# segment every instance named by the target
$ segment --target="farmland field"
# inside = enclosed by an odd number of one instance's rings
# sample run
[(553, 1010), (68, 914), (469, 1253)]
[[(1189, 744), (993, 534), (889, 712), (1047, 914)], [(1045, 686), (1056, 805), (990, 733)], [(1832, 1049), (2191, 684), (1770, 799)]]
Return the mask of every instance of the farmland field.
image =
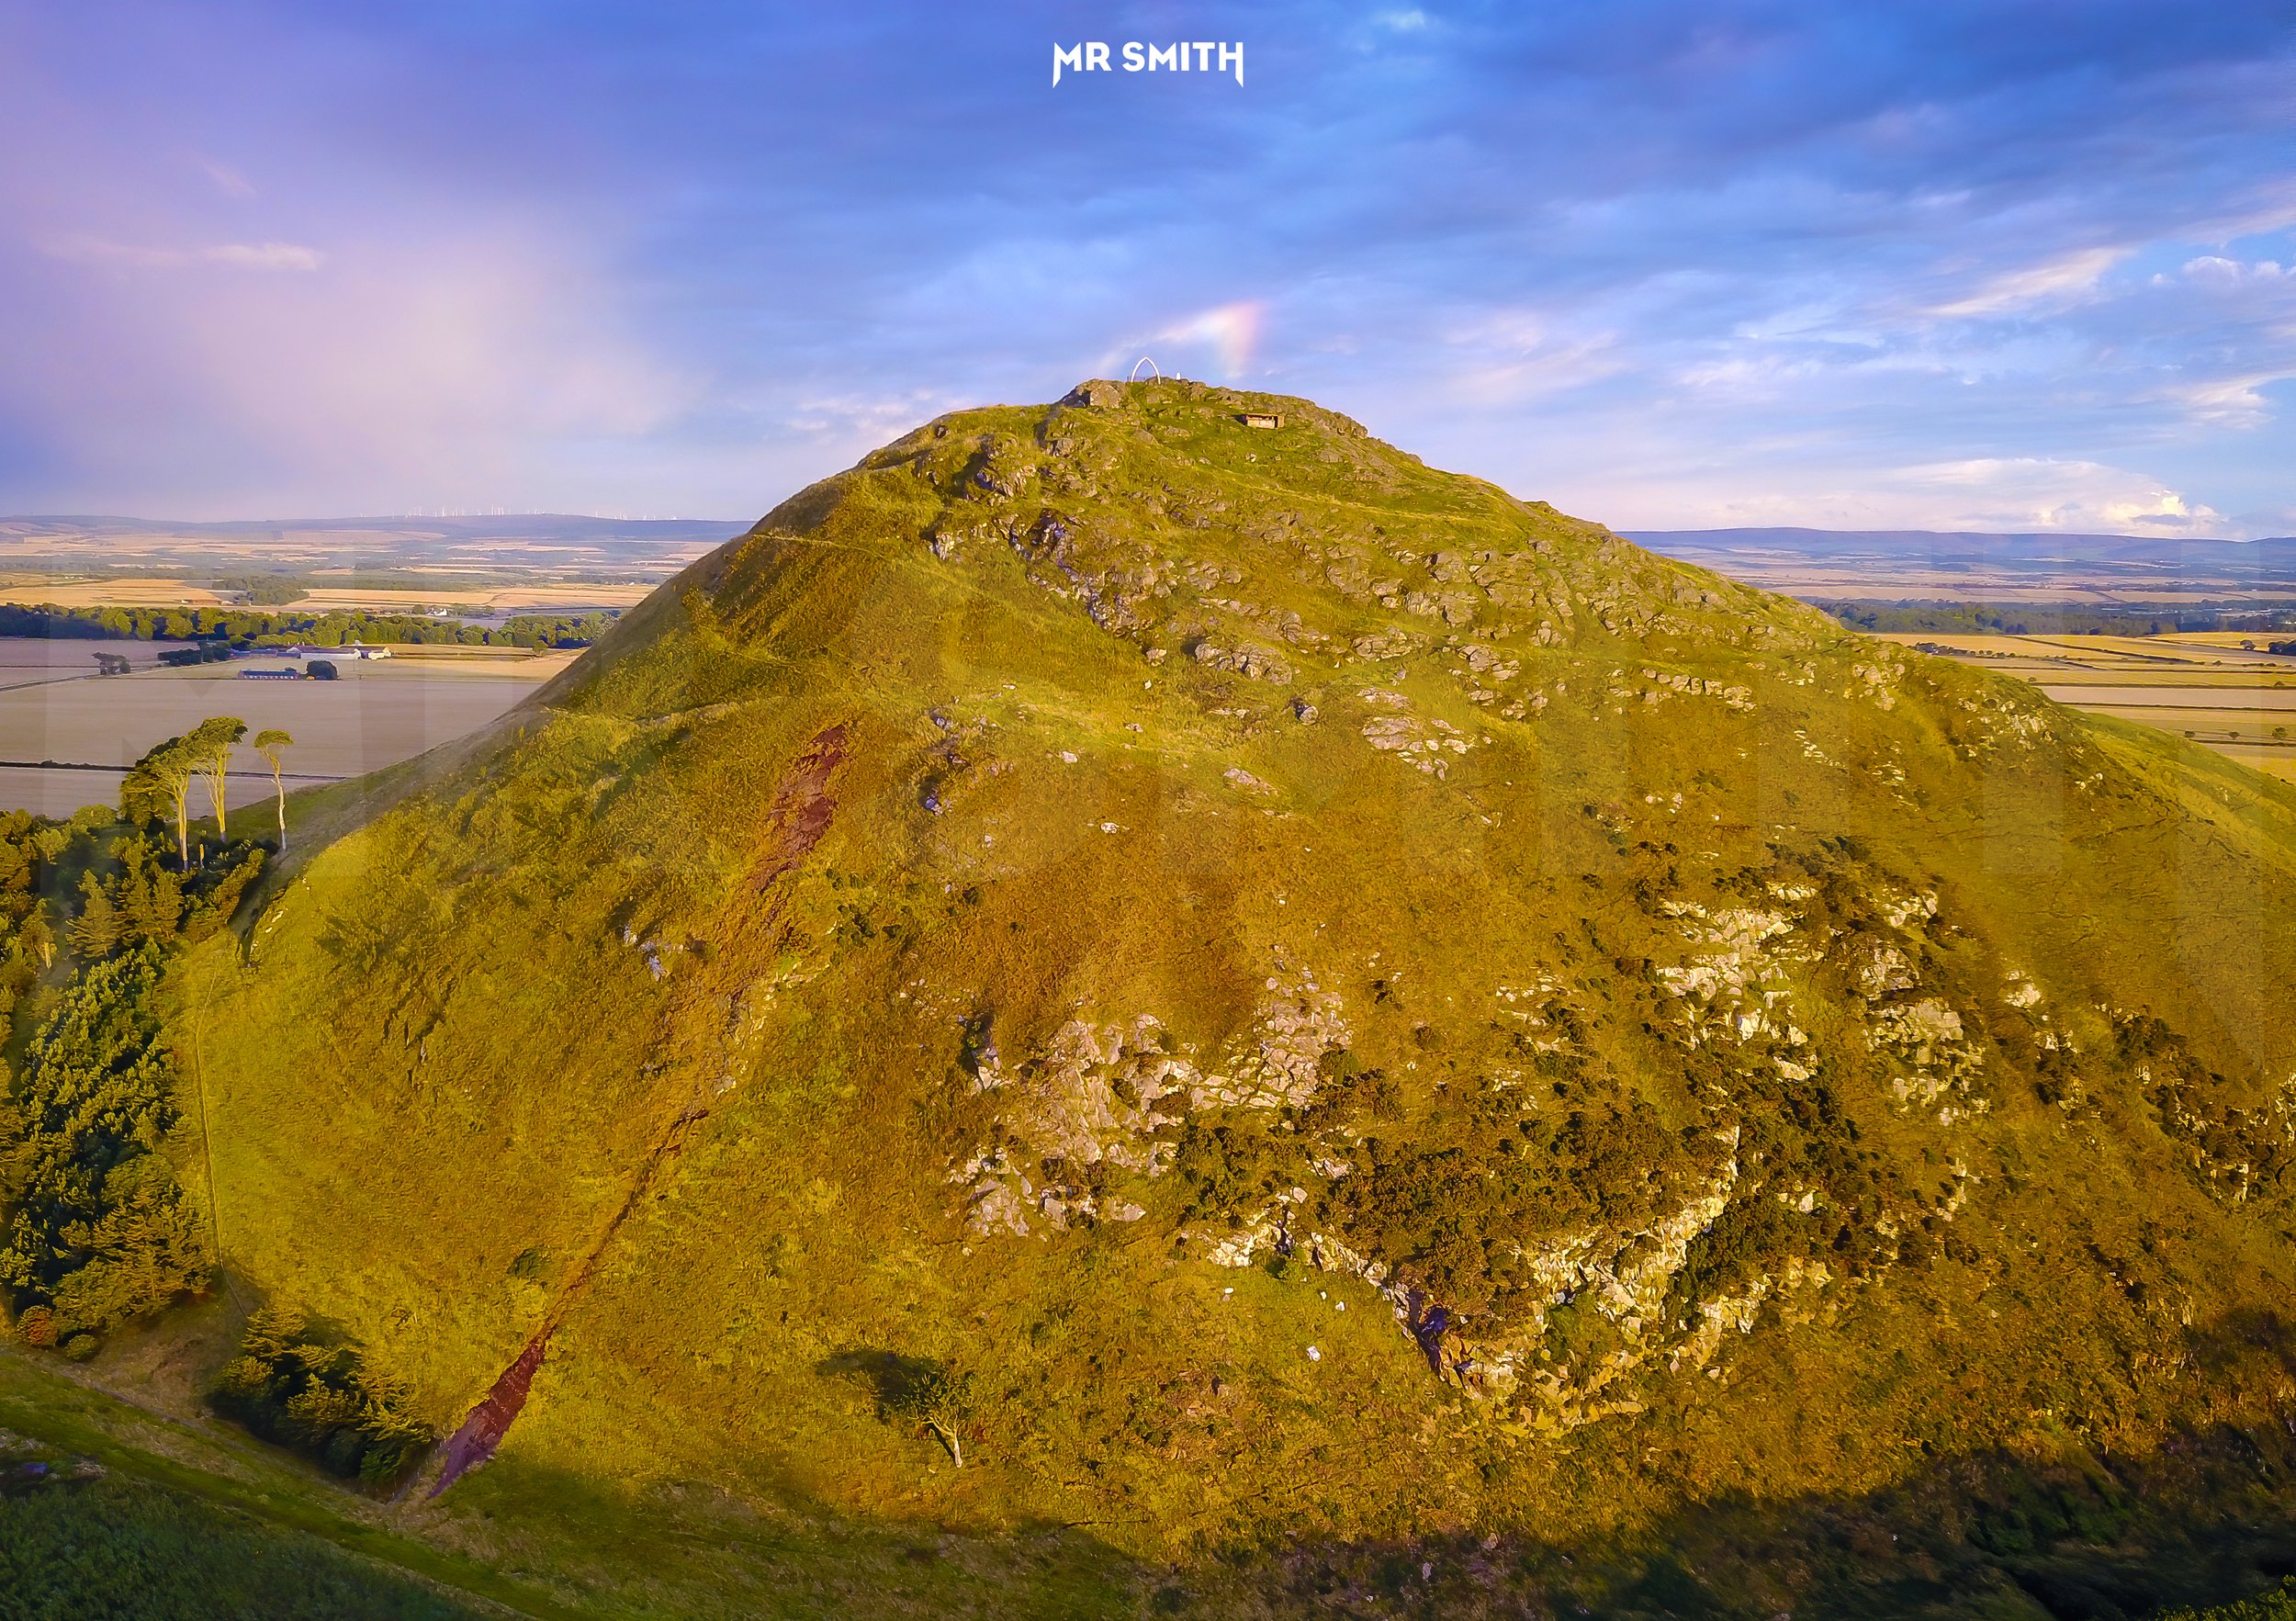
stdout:
[[(297, 737), (286, 766), (302, 783), (356, 776), (394, 764), (467, 734), (509, 709), (573, 659), (572, 652), (343, 662), (339, 681), (238, 681), (241, 663), (174, 670), (157, 667), (152, 644), (58, 642), (0, 638), (0, 807), (62, 816), (83, 805), (115, 801), (124, 768), (154, 744), (217, 714), (244, 718), (252, 731), (281, 727)], [(272, 784), (253, 751), (243, 751), (228, 801), (236, 806), (268, 797)], [(136, 668), (126, 677), (96, 677), (90, 651), (96, 648), (128, 654)]]
[[(291, 607), (300, 613), (360, 612), (378, 616), (440, 609), (464, 619), (501, 618), (517, 614), (578, 614), (632, 606), (654, 588), (651, 580), (579, 582), (537, 580), (507, 584), (474, 582), (440, 570), (436, 585), (424, 582), (383, 588), (333, 585), (321, 577)], [(235, 605), (239, 593), (214, 589), (193, 579), (156, 575), (113, 579), (26, 578), (0, 584), (0, 602), (74, 609), (107, 607), (219, 607)]]
[(2274, 655), (2239, 645), (2266, 638), (2220, 631), (2142, 637), (2051, 636), (1955, 636), (1891, 635), (1882, 639), (1943, 653), (2030, 681), (2057, 703), (2183, 735), (2267, 773), (2296, 782), (2296, 658)]

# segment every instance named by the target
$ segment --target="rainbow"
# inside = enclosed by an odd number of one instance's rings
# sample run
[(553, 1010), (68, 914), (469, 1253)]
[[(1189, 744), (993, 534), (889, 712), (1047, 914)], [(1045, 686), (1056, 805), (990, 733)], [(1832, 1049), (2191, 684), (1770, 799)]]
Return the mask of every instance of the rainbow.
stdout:
[(1230, 302), (1203, 311), (1154, 335), (1154, 343), (1205, 343), (1213, 346), (1225, 377), (1232, 380), (1242, 376), (1251, 365), (1266, 307), (1260, 300)]

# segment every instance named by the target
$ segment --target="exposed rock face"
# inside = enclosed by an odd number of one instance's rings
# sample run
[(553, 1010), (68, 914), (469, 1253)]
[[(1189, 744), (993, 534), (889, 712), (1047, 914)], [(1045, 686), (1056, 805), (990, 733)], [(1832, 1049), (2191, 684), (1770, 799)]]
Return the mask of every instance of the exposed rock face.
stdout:
[(978, 1234), (1007, 1232), (1019, 1236), (1064, 1229), (1077, 1216), (1137, 1219), (1137, 1206), (1104, 1210), (1087, 1178), (1095, 1166), (1115, 1165), (1153, 1177), (1169, 1167), (1170, 1149), (1154, 1139), (1159, 1127), (1176, 1120), (1202, 1081), (1194, 1064), (1168, 1052), (1168, 1039), (1154, 1017), (1142, 1013), (1130, 1023), (1097, 1027), (1075, 1019), (1058, 1030), (1047, 1050), (1008, 1071), (993, 1056), (974, 1070), (974, 1090), (996, 1095), (999, 1123), (1009, 1135), (1007, 1143), (976, 1149), (950, 1176), (966, 1191), (966, 1224)]
[(1313, 1099), (1325, 1054), (1344, 1048), (1348, 1035), (1338, 996), (1304, 973), (1268, 976), (1255, 1019), (1222, 1065), (1208, 1074), (1177, 1047), (1156, 1017), (1144, 1013), (1102, 1027), (1074, 1019), (1058, 1030), (1045, 1049), (1008, 1069), (992, 1056), (974, 1070), (973, 1090), (993, 1096), (998, 1144), (974, 1149), (951, 1172), (950, 1180), (966, 1189), (968, 1226), (982, 1235), (1002, 1231), (1019, 1235), (1063, 1229), (1076, 1218), (1138, 1219), (1140, 1206), (1104, 1206), (1092, 1187), (1095, 1167), (1118, 1167), (1153, 1180), (1171, 1169), (1174, 1150), (1166, 1131), (1194, 1112), (1213, 1109), (1272, 1110), (1304, 1106)]

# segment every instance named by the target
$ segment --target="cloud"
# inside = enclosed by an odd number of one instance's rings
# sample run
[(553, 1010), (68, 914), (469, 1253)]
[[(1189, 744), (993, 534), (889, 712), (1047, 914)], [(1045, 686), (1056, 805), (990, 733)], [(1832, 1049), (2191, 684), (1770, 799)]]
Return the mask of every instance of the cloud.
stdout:
[(1989, 457), (1908, 467), (1896, 474), (1896, 491), (1918, 501), (1931, 494), (1943, 502), (1949, 520), (1938, 525), (1989, 529), (2055, 529), (2075, 532), (2156, 532), (2212, 534), (2223, 523), (2222, 515), (2145, 476), (2092, 462)]
[(212, 158), (195, 153), (190, 155), (189, 162), (210, 181), (216, 190), (225, 197), (238, 200), (251, 199), (258, 195), (255, 186), (242, 174), (231, 166)]
[(1785, 457), (1741, 470), (1703, 469), (1692, 478), (1648, 482), (1633, 493), (1619, 492), (1614, 526), (1638, 528), (1796, 525), (1824, 528), (2156, 535), (2212, 537), (2252, 531), (2147, 475), (2094, 462), (2032, 457), (1978, 457), (1953, 461), (1856, 469), (1794, 465)]
[(1444, 341), (1460, 358), (1447, 375), (1451, 389), (1459, 402), (1480, 409), (1523, 404), (1570, 392), (1630, 369), (1634, 362), (1615, 331), (1576, 331), (1574, 319), (1532, 310), (1507, 310), (1470, 319), (1446, 334)]
[(2168, 396), (2182, 406), (2187, 416), (2198, 422), (2240, 428), (2254, 428), (2270, 421), (2274, 404), (2264, 389), (2290, 379), (2290, 371), (2269, 371), (2222, 377), (2175, 387), (2167, 390)]
[(281, 242), (264, 242), (256, 244), (222, 244), (196, 251), (198, 262), (258, 270), (308, 272), (318, 270), (325, 261), (317, 250), (296, 244)]
[(1998, 316), (2038, 307), (2076, 302), (2093, 294), (2106, 273), (2131, 254), (2127, 247), (2088, 247), (2064, 253), (2040, 263), (1991, 277), (1966, 296), (1931, 308), (1931, 314), (1954, 317)]
[[(2180, 267), (2182, 276), (2190, 282), (2215, 289), (2231, 289), (2259, 283), (2277, 283), (2288, 278), (2289, 271), (2277, 262), (2268, 260), (2245, 263), (2216, 254), (2206, 254), (2190, 259)], [(2156, 281), (2165, 284), (2167, 277), (2157, 277)]]
[(926, 422), (972, 402), (923, 390), (910, 390), (884, 396), (818, 397), (803, 400), (782, 424), (795, 433), (822, 437), (857, 457)]
[(49, 257), (73, 263), (151, 269), (168, 269), (210, 265), (269, 272), (315, 272), (323, 265), (326, 257), (316, 249), (290, 242), (224, 243), (191, 248), (157, 247), (122, 243), (82, 233), (43, 239), (37, 245)]

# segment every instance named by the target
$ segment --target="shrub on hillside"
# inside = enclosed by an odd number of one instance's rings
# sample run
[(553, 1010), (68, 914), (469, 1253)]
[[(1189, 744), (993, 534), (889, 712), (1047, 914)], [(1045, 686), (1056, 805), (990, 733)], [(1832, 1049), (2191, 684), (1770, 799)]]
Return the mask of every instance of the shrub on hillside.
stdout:
[(367, 1364), (355, 1348), (317, 1341), (299, 1312), (266, 1308), (249, 1319), (239, 1356), (224, 1368), (209, 1398), (216, 1411), (265, 1439), (307, 1454), (336, 1474), (372, 1485), (388, 1484), (410, 1468), (434, 1439), (432, 1430), (406, 1412), (404, 1390)]

